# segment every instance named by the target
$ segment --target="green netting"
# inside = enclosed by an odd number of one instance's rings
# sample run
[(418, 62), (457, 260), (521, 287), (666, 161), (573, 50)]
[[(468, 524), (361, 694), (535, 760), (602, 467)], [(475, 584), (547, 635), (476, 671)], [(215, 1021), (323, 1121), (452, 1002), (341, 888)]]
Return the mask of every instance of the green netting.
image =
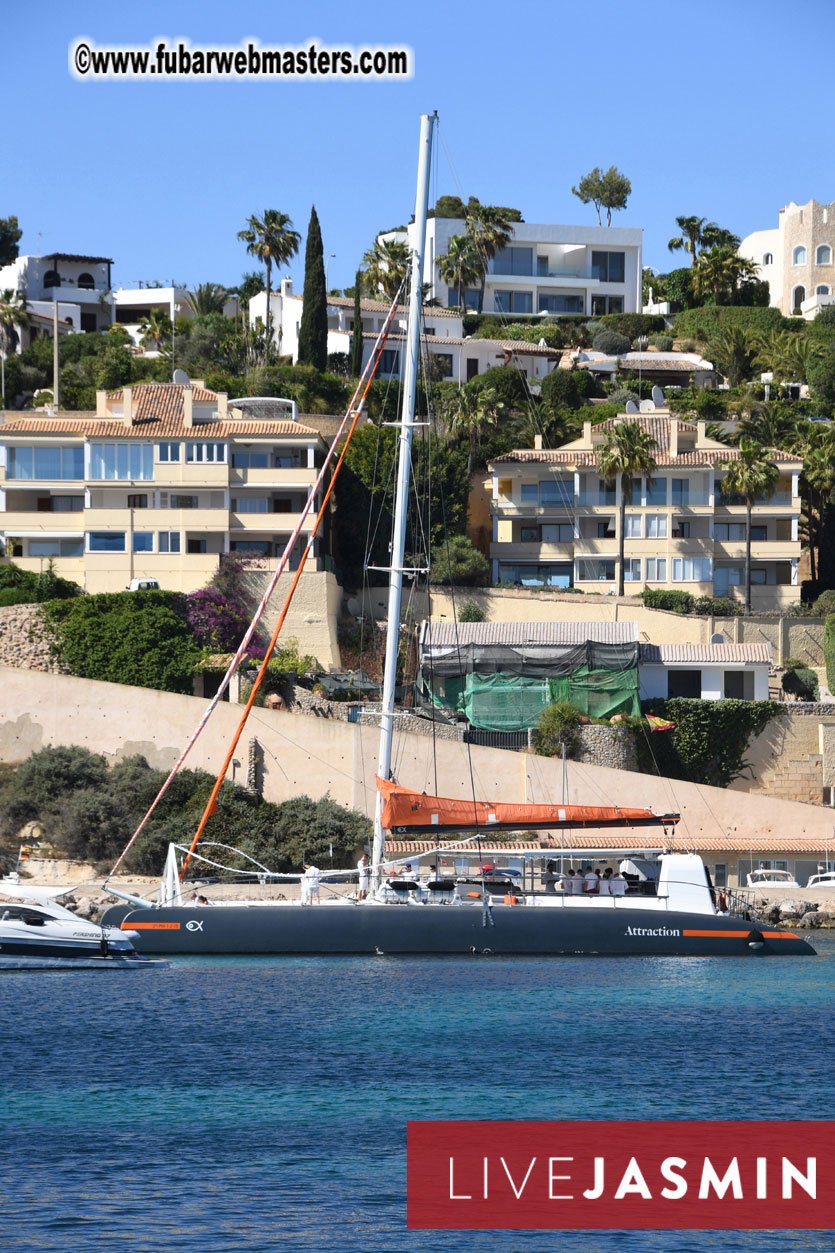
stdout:
[(533, 678), (505, 673), (489, 674), (468, 674), (464, 676), (437, 678), (430, 684), (428, 674), (423, 675), (425, 690), (433, 704), (465, 715), (472, 726), (483, 730), (516, 731), (536, 726), (543, 709), (551, 702), (567, 700), (590, 717), (608, 717), (617, 712), (638, 716), (640, 712), (637, 667), (625, 671), (591, 670), (584, 666), (567, 675), (549, 678)]

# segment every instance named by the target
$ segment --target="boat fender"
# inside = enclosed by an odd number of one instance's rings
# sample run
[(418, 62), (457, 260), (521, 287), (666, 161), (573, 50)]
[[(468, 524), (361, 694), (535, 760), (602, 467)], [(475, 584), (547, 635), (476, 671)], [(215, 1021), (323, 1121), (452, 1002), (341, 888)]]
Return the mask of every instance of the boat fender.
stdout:
[(109, 945), (107, 935), (103, 931), (100, 943), (100, 949), (102, 957), (106, 958), (109, 954)]
[(748, 947), (753, 951), (758, 951), (763, 949), (764, 945), (764, 939), (762, 933), (758, 930), (754, 929), (748, 934), (747, 941)]

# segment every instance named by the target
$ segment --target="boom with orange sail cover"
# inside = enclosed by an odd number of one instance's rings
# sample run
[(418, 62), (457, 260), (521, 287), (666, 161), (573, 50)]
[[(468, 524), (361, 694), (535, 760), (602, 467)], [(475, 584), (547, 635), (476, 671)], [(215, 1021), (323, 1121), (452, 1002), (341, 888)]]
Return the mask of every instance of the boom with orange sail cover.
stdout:
[(385, 828), (398, 832), (426, 832), (482, 828), (491, 829), (548, 829), (674, 826), (681, 819), (678, 813), (659, 815), (650, 809), (560, 804), (518, 804), (448, 799), (415, 792), (377, 776), (376, 783), (385, 803), (381, 822)]

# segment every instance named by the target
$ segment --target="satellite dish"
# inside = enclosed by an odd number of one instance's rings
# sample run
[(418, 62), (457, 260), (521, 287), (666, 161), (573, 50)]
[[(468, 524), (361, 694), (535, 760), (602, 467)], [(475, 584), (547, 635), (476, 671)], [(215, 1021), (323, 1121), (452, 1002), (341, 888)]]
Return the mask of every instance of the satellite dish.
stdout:
[(637, 406), (634, 401), (630, 400), (626, 404), (625, 412), (628, 414), (637, 414), (639, 411)]
[(178, 368), (174, 370), (173, 377), (173, 383), (186, 387), (190, 386), (190, 380), (188, 375), (183, 369)]
[(655, 403), (651, 400), (643, 400), (640, 404), (640, 413), (651, 413), (655, 412)]
[(655, 385), (652, 389), (651, 396), (654, 403), (657, 407), (663, 407), (665, 400), (664, 392), (659, 386)]

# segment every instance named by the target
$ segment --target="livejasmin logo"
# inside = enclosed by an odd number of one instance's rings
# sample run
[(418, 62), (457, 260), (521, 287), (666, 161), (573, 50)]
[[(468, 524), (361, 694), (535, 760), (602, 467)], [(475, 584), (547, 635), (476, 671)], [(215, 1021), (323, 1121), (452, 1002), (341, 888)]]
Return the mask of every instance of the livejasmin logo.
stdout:
[[(835, 1122), (409, 1122), (408, 1127), (408, 1227), (435, 1229), (835, 1229), (835, 1189), (823, 1185), (835, 1175)], [(805, 1152), (784, 1151), (786, 1145), (803, 1145)]]

